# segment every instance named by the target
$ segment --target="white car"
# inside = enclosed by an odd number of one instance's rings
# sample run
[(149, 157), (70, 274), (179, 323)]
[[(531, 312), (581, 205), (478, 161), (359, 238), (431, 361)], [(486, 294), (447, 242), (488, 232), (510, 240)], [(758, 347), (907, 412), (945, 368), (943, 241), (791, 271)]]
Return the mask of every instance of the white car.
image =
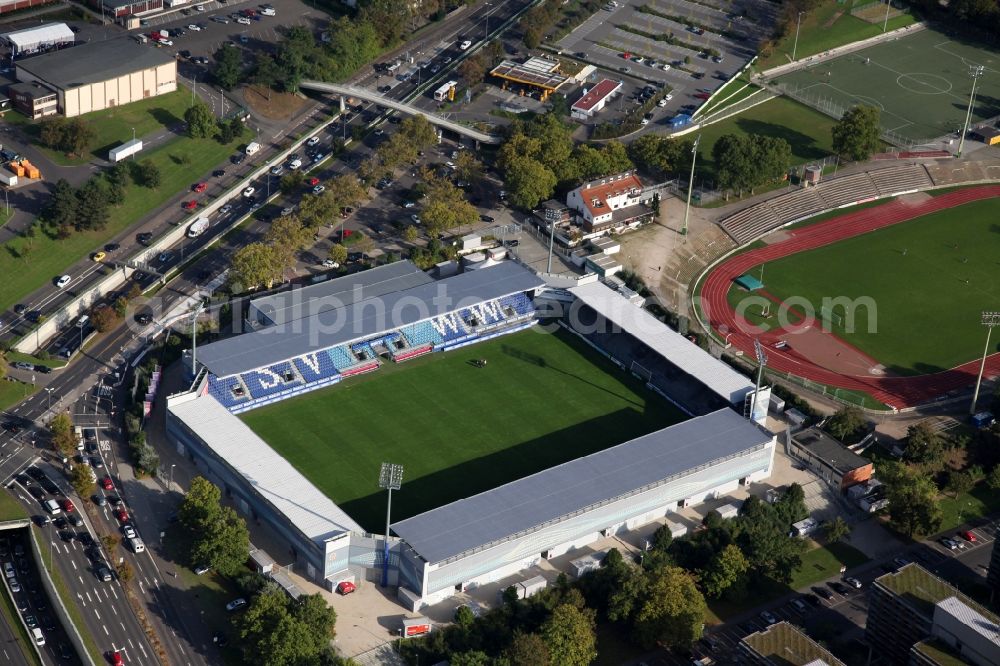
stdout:
[(302, 165), (302, 159), (295, 159), (291, 161), (287, 165), (290, 170), (295, 170), (299, 169)]
[(338, 263), (331, 259), (327, 259), (322, 262), (323, 266), (327, 268), (339, 268), (339, 263)]
[(70, 283), (72, 279), (70, 275), (62, 275), (55, 283), (57, 287), (61, 289), (65, 287)]
[(462, 51), (467, 50), (472, 44), (471, 40), (465, 40), (461, 42), (459, 46)]
[(665, 95), (664, 99), (668, 101), (673, 99), (673, 97), (672, 93), (667, 93), (669, 94)]
[(416, 214), (411, 214), (411, 218), (413, 222), (417, 223), (421, 223), (421, 218)]
[(203, 12), (206, 10), (205, 9), (204, 5), (200, 4), (199, 4), (195, 6), (195, 10), (199, 12)]
[(312, 189), (313, 194), (318, 195), (325, 191), (325, 186), (320, 184), (321, 185), (317, 185)]
[(173, 46), (173, 41), (169, 39), (166, 39), (162, 38), (158, 40), (157, 39), (157, 43), (162, 46), (166, 46), (171, 47)]
[(658, 107), (665, 107), (668, 101), (667, 97), (663, 97), (657, 104)]
[(232, 209), (233, 208), (232, 204), (227, 203), (222, 206), (219, 210), (220, 215), (225, 215), (229, 213)]
[(312, 136), (306, 143), (306, 145), (310, 147), (317, 145), (320, 141), (320, 138), (317, 136)]
[(240, 16), (235, 19), (237, 23), (246, 25), (250, 25), (252, 21), (248, 18), (243, 16)]
[(671, 69), (671, 65), (668, 63), (664, 63), (662, 66), (663, 71), (670, 71)]
[(196, 575), (203, 575), (209, 571), (211, 567), (204, 565), (200, 565), (193, 570)]
[(127, 524), (123, 526), (123, 532), (126, 538), (133, 539), (131, 538), (136, 538), (137, 534), (133, 526)]
[(189, 24), (187, 27), (188, 30), (196, 32), (201, 31), (201, 27), (196, 24)]
[(243, 190), (242, 195), (243, 197), (247, 198), (251, 197), (254, 193), (255, 191), (255, 187), (251, 186), (249, 186)]

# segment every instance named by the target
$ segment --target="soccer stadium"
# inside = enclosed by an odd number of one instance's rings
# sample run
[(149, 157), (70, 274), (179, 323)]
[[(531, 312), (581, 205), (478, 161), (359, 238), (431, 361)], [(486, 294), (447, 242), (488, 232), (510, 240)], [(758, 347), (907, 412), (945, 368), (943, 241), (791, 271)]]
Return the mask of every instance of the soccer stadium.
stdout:
[[(385, 572), (402, 605), (413, 610), (477, 586), (510, 577), (546, 559), (567, 553), (771, 475), (775, 437), (758, 425), (768, 392), (757, 392), (756, 409), (750, 409), (755, 387), (750, 381), (647, 313), (634, 293), (618, 291), (590, 276), (554, 287), (512, 260), (444, 277), (433, 276), (404, 261), (254, 299), (245, 307), (246, 332), (198, 348), (191, 388), (168, 398), (167, 432), (173, 443), (249, 517), (269, 525), (291, 549), (296, 571), (331, 590), (341, 581), (379, 580)], [(403, 482), (393, 493), (388, 559), (385, 554), (386, 495), (378, 486), (382, 462), (403, 466)]]

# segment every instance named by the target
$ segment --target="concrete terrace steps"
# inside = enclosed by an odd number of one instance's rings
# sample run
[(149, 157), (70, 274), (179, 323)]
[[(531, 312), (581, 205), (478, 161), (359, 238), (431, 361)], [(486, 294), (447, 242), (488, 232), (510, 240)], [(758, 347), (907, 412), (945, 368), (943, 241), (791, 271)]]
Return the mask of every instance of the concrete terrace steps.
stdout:
[(746, 242), (766, 231), (780, 226), (781, 222), (769, 207), (758, 204), (739, 211), (721, 222), (719, 226), (734, 239), (737, 243), (741, 244)]
[(801, 218), (815, 213), (824, 209), (824, 203), (817, 192), (817, 188), (804, 188), (783, 196), (777, 197), (766, 202), (779, 220), (783, 223)]
[(821, 187), (816, 188), (818, 193), (827, 208), (834, 208), (860, 200), (878, 196), (879, 192), (869, 173), (865, 172), (839, 178), (823, 183)]
[(926, 188), (934, 185), (927, 170), (922, 164), (900, 166), (870, 172), (871, 177), (880, 194), (884, 196), (906, 191)]

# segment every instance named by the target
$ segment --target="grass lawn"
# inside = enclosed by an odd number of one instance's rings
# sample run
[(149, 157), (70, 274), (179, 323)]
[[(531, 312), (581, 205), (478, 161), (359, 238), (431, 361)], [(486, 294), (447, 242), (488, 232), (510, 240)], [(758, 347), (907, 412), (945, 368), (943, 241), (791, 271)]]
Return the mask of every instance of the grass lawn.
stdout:
[[(403, 488), (393, 495), (396, 521), (598, 451), (683, 420), (681, 413), (571, 335), (527, 331), (476, 345), (474, 349), (433, 354), (398, 366), (386, 365), (374, 374), (246, 413), (240, 417), (304, 475), (365, 528), (375, 530), (384, 518), (385, 496), (377, 487), (380, 463), (387, 461), (405, 465)], [(487, 358), (488, 368), (476, 368), (471, 359)]]
[[(1000, 253), (1000, 234), (995, 223), (1000, 213), (1000, 202), (994, 199), (970, 203), (811, 251), (800, 253), (766, 264), (765, 289), (782, 300), (794, 296), (808, 300), (818, 313), (823, 297), (871, 298), (873, 308), (856, 307), (853, 331), (834, 324), (833, 332), (887, 366), (894, 373), (910, 375), (941, 371), (979, 357), (983, 350), (983, 330), (980, 322), (983, 303), (1000, 300), (1000, 273), (996, 269), (996, 258)], [(759, 266), (748, 272), (759, 274)]]
[[(857, 0), (841, 4), (834, 0), (823, 0), (813, 11), (802, 17), (795, 53), (797, 60), (836, 47), (882, 34), (882, 23), (872, 24), (850, 15), (850, 8), (855, 4), (860, 5), (867, 4), (868, 0)], [(787, 35), (777, 43), (771, 54), (758, 60), (755, 68), (762, 70), (790, 62), (795, 40), (795, 25)], [(889, 19), (887, 29), (891, 31), (914, 23), (916, 19), (910, 13)]]
[(738, 601), (718, 600), (710, 601), (707, 622), (711, 624), (722, 623), (734, 616), (795, 591), (802, 589), (823, 580), (839, 575), (841, 565), (850, 568), (867, 562), (869, 558), (860, 551), (846, 544), (837, 543), (820, 546), (814, 542), (809, 543), (813, 547), (801, 556), (802, 564), (793, 574), (789, 585), (767, 579), (757, 582), (746, 597)]
[(67, 365), (65, 360), (58, 358), (41, 359), (35, 356), (29, 354), (13, 351), (9, 351), (5, 355), (9, 363), (21, 361), (28, 362), (37, 365), (41, 365), (52, 368), (61, 368)]
[(783, 138), (790, 144), (792, 154), (791, 165), (797, 165), (823, 158), (832, 153), (831, 129), (835, 123), (831, 118), (787, 98), (779, 97), (756, 106), (740, 114), (702, 128), (698, 159), (698, 170), (704, 176), (711, 177), (714, 173), (712, 150), (717, 140), (725, 134), (747, 135), (752, 134)]
[[(41, 235), (30, 241), (19, 237), (6, 243), (0, 257), (0, 275), (5, 276), (0, 288), (0, 310), (8, 309), (32, 292), (64, 272), (67, 267), (88, 254), (181, 192), (186, 190), (200, 177), (226, 159), (241, 141), (242, 137), (228, 146), (211, 139), (178, 138), (144, 155), (161, 168), (162, 182), (155, 191), (134, 185), (129, 185), (124, 205), (112, 210), (107, 226), (103, 230), (74, 234), (66, 240), (57, 240)], [(178, 205), (177, 218), (182, 219), (182, 212)]]
[(19, 403), (29, 396), (33, 395), (38, 390), (37, 386), (17, 381), (10, 381), (2, 380), (0, 383), (0, 410), (5, 410)]
[[(189, 90), (179, 86), (175, 92), (104, 110), (85, 114), (80, 117), (89, 123), (95, 134), (88, 153), (79, 157), (70, 158), (63, 154), (38, 146), (55, 162), (62, 165), (76, 165), (89, 162), (93, 157), (107, 159), (109, 149), (132, 139), (134, 127), (136, 137), (141, 138), (147, 135), (183, 122), (184, 114), (191, 103), (191, 95)], [(40, 132), (40, 124), (31, 122), (26, 128), (29, 134), (37, 138)]]
[(27, 518), (27, 514), (23, 507), (8, 493), (4, 492), (0, 492), (0, 521), (17, 520)]
[(1000, 511), (1000, 492), (989, 489), (986, 485), (981, 483), (967, 493), (960, 494), (956, 497), (942, 495), (938, 502), (943, 514), (943, 518), (939, 531), (945, 531), (953, 529), (975, 518), (992, 514)]

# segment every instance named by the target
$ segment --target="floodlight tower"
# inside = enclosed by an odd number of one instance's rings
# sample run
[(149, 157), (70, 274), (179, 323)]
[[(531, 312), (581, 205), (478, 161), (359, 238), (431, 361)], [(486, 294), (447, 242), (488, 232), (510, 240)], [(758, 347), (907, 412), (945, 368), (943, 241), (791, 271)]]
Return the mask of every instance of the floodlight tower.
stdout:
[(983, 311), (981, 324), (987, 328), (987, 334), (986, 343), (979, 370), (972, 400), (970, 407), (970, 415), (976, 414), (976, 407), (985, 366), (986, 359), (989, 353), (991, 333), (994, 326), (1000, 325), (1000, 312), (992, 311)]
[(383, 568), (381, 584), (385, 588), (388, 584), (389, 558), (389, 537), (391, 510), (391, 501), (392, 491), (400, 489), (403, 476), (403, 466), (398, 464), (388, 463), (382, 463), (381, 466), (379, 480), (379, 487), (388, 491), (386, 522), (383, 555)]
[(684, 219), (682, 228), (680, 234), (686, 238), (688, 231), (688, 223), (693, 187), (693, 179), (695, 171), (695, 164), (701, 136), (699, 133), (694, 142), (692, 148), (692, 162), (690, 175)]
[(759, 338), (755, 338), (754, 343), (754, 347), (756, 358), (758, 362), (758, 371), (755, 388), (753, 396), (753, 401), (750, 410), (750, 420), (753, 421), (754, 411), (757, 405), (758, 396), (762, 382), (764, 369), (767, 363), (767, 356), (760, 342)]
[(967, 112), (960, 139), (959, 147), (956, 156), (961, 157), (963, 151), (966, 134), (968, 133), (976, 93), (976, 89), (979, 78), (984, 74), (984, 65), (974, 65), (970, 67), (969, 73), (973, 80)]

